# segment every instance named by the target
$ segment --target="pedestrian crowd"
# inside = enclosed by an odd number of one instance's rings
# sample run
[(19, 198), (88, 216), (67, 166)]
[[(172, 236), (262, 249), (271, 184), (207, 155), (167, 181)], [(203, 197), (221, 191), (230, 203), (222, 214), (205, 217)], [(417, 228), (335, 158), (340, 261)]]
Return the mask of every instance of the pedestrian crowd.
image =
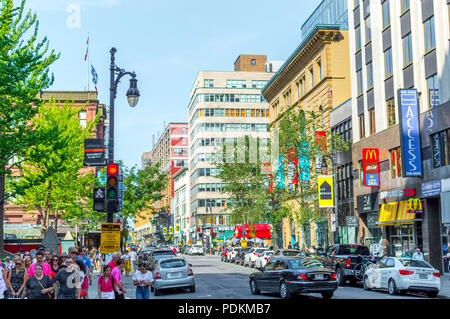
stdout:
[(136, 299), (148, 299), (150, 286), (152, 285), (153, 279), (151, 274), (144, 265), (137, 265), (137, 254), (134, 250), (130, 252), (126, 251), (122, 254), (118, 252), (114, 253), (110, 261), (106, 263), (105, 256), (94, 250), (90, 252), (84, 247), (78, 249), (74, 248), (69, 249), (69, 253), (53, 254), (43, 247), (39, 247), (38, 251), (34, 250), (26, 252), (19, 251), (12, 258), (6, 257), (3, 266), (0, 261), (0, 299), (90, 299), (88, 288), (92, 285), (94, 271), (98, 271), (100, 275), (98, 281), (98, 299), (125, 299), (126, 290), (122, 281), (122, 272), (128, 277), (133, 272), (133, 281), (136, 288)]

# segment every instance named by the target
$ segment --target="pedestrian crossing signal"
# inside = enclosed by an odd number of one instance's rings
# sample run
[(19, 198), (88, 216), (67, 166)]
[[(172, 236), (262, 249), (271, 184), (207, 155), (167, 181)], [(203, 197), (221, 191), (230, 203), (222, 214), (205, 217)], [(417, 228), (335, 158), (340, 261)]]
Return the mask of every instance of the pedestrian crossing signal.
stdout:
[(93, 210), (96, 211), (101, 212), (105, 212), (105, 188), (103, 187), (97, 187), (99, 188), (94, 188), (94, 195)]

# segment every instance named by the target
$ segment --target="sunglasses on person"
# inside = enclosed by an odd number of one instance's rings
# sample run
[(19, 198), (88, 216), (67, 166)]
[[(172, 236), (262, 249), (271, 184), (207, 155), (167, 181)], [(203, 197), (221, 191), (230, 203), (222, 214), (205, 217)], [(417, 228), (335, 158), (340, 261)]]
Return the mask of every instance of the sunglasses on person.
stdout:
[(16, 262), (15, 265), (18, 266), (22, 265), (22, 263), (18, 262)]

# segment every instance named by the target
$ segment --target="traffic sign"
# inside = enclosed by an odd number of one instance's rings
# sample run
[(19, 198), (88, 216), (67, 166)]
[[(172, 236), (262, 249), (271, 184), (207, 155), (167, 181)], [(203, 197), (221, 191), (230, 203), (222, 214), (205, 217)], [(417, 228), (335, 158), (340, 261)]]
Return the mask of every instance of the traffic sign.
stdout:
[(120, 251), (120, 228), (121, 224), (117, 223), (101, 223), (101, 231), (100, 252), (103, 254), (108, 254)]
[(84, 139), (84, 155), (83, 166), (87, 167), (96, 166), (106, 166), (105, 151), (104, 139)]

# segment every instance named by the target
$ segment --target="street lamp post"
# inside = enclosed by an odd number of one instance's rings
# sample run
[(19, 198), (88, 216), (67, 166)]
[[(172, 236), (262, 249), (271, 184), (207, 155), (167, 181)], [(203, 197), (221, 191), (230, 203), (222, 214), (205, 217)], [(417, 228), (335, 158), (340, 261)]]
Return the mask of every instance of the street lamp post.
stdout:
[(210, 248), (209, 251), (210, 255), (212, 252), (212, 234), (211, 232), (213, 228), (212, 215), (212, 207), (211, 205), (206, 207), (206, 210), (207, 212), (209, 207), (210, 217), (210, 233), (209, 238), (210, 236), (209, 247)]
[[(115, 54), (117, 51), (117, 49), (113, 47), (110, 51), (111, 56), (110, 73), (110, 106), (109, 129), (108, 158), (108, 163), (114, 163), (114, 103), (117, 93), (117, 87), (119, 83), (121, 78), (126, 75), (131, 75), (130, 86), (126, 94), (130, 107), (134, 107), (137, 105), (140, 95), (139, 91), (137, 88), (137, 81), (135, 72), (127, 72), (120, 68), (115, 65)], [(107, 222), (113, 222), (113, 212), (108, 212), (107, 217)]]
[(328, 154), (323, 155), (324, 159), (325, 167), (327, 167), (326, 164), (325, 157), (330, 159), (332, 166), (333, 185), (334, 195), (333, 193), (334, 208), (334, 212), (336, 224), (336, 228), (334, 232), (333, 233), (333, 241), (336, 241), (336, 233), (338, 230), (338, 209), (337, 204), (336, 187), (337, 183), (336, 176), (337, 175), (336, 168), (335, 156), (335, 152), (334, 149), (332, 155), (326, 155)]

